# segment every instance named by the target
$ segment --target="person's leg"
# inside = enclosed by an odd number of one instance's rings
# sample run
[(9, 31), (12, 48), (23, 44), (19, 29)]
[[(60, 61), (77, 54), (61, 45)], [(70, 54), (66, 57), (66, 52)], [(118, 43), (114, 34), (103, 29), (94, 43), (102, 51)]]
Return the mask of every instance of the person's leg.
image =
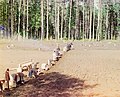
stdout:
[(9, 81), (7, 81), (7, 84), (9, 90)]
[(1, 91), (3, 91), (3, 87), (2, 83), (0, 83), (0, 87)]
[(37, 75), (37, 73), (34, 68), (33, 73), (33, 74), (36, 78)]
[(22, 80), (21, 77), (21, 73), (18, 73), (19, 79), (20, 79), (19, 81), (21, 84)]
[(25, 74), (21, 73), (21, 80), (23, 84), (24, 82), (24, 75)]
[(29, 70), (29, 76), (31, 79), (32, 75), (32, 70)]

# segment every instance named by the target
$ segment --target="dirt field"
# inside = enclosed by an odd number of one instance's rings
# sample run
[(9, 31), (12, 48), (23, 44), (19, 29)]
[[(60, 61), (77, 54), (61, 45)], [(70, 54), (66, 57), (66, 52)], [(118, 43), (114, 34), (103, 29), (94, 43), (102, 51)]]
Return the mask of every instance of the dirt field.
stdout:
[[(110, 41), (95, 42), (75, 41), (74, 43), (73, 41), (74, 47), (75, 49), (68, 52), (64, 54), (62, 58), (58, 61), (56, 65), (54, 66), (47, 72), (36, 79), (31, 80), (23, 86), (21, 86), (14, 90), (10, 92), (10, 96), (13, 97), (120, 97), (120, 65), (120, 43), (115, 41), (110, 42)], [(64, 42), (49, 41), (40, 42), (42, 41), (29, 40), (16, 41), (11, 41), (1, 40), (0, 43), (0, 78), (3, 78), (4, 72), (7, 67), (11, 68), (15, 68), (18, 67), (18, 64), (32, 59), (35, 61), (40, 62), (39, 66), (42, 62), (47, 62), (47, 60), (52, 58), (52, 52), (58, 43), (59, 43), (61, 48), (62, 47), (66, 44), (65, 40)]]

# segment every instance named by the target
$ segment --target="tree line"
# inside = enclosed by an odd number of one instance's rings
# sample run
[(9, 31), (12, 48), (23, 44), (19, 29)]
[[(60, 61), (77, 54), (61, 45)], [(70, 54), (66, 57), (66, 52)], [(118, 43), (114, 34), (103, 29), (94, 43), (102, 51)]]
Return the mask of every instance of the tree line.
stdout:
[(0, 29), (1, 32), (0, 35), (4, 37), (5, 38), (12, 38), (21, 36), (24, 39), (42, 39), (40, 40), (47, 39), (47, 40), (51, 39), (64, 40), (62, 39), (71, 40), (87, 40), (109, 40), (107, 39), (115, 40), (120, 38), (120, 2), (113, 2), (109, 0), (104, 1), (102, 0), (1, 0), (0, 3), (0, 26), (4, 28), (4, 30)]

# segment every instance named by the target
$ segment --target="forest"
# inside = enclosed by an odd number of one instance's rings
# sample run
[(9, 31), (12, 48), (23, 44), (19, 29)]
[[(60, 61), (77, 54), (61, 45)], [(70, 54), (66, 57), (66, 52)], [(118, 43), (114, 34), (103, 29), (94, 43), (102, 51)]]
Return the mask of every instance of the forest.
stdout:
[(103, 40), (115, 40), (120, 39), (120, 1), (118, 0), (0, 0), (0, 38), (8, 38), (12, 39), (16, 38), (17, 40), (20, 36), (23, 39), (32, 39), (49, 40), (53, 39), (60, 40), (94, 40), (98, 41)]

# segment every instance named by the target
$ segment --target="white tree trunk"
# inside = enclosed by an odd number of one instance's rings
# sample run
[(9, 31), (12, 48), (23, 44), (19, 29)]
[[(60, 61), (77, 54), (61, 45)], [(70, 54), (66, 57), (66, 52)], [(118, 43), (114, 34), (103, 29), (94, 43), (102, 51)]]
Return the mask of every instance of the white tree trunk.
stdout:
[(85, 9), (85, 1), (83, 0), (83, 41), (85, 37), (84, 34), (85, 36), (85, 31), (84, 33), (85, 29), (85, 11), (84, 13)]
[(27, 1), (27, 23), (26, 27), (27, 25), (26, 29), (27, 33), (26, 32), (26, 37), (28, 40), (28, 25), (29, 27), (28, 22), (28, 14), (29, 16), (28, 11), (28, 6), (29, 6), (28, 2), (29, 4), (28, 0)]
[(69, 26), (68, 39), (70, 40), (71, 28), (71, 16), (72, 12), (71, 14), (72, 8), (72, 0), (70, 0), (70, 11), (69, 22)]
[(80, 27), (78, 27), (79, 21), (79, 7), (78, 6), (79, 2), (80, 1), (76, 0), (76, 13), (75, 26), (75, 39), (79, 38), (78, 37), (79, 32), (80, 32), (78, 28)]
[(97, 39), (99, 42), (100, 38), (101, 28), (101, 0), (99, 0), (99, 4), (98, 13), (98, 19), (97, 32)]
[(95, 33), (95, 6), (94, 4), (94, 8), (93, 11), (94, 9), (93, 14), (93, 34), (92, 38), (94, 41)]
[(20, 12), (21, 8), (21, 0), (19, 2), (19, 10), (18, 23), (18, 40), (20, 36), (20, 14), (21, 10)]
[(57, 22), (56, 21), (57, 21), (56, 17), (57, 13), (56, 6), (56, 0), (55, 0), (55, 22), (54, 29), (55, 39), (57, 39)]
[(48, 23), (49, 15), (48, 17), (49, 9), (49, 0), (47, 0), (47, 39), (48, 41), (49, 31), (49, 21)]
[(90, 26), (89, 30), (90, 28), (89, 36), (89, 40), (91, 40), (91, 36), (93, 35), (91, 35), (92, 31), (91, 33), (92, 29), (91, 30), (92, 26), (92, 4), (90, 4), (90, 24), (89, 28)]
[(12, 0), (11, 1), (11, 37), (13, 37), (13, 33), (14, 29), (13, 31), (14, 27), (13, 29), (14, 21), (13, 12), (13, 8), (14, 0), (13, 1), (12, 3)]
[(41, 0), (41, 40), (45, 39), (44, 38), (44, 14), (43, 11), (44, 13), (43, 8), (44, 0)]
[(25, 0), (23, 0), (23, 8), (24, 6), (23, 11), (23, 39), (25, 39), (25, 13), (26, 7), (25, 9), (26, 3), (25, 5)]
[(63, 25), (64, 13), (64, 5), (62, 5), (62, 10), (61, 23), (61, 40), (64, 38), (62, 37), (63, 35)]
[(59, 39), (59, 34), (60, 36), (59, 31), (59, 4), (58, 6), (58, 18), (57, 23), (58, 21), (57, 25), (57, 29), (58, 41)]

